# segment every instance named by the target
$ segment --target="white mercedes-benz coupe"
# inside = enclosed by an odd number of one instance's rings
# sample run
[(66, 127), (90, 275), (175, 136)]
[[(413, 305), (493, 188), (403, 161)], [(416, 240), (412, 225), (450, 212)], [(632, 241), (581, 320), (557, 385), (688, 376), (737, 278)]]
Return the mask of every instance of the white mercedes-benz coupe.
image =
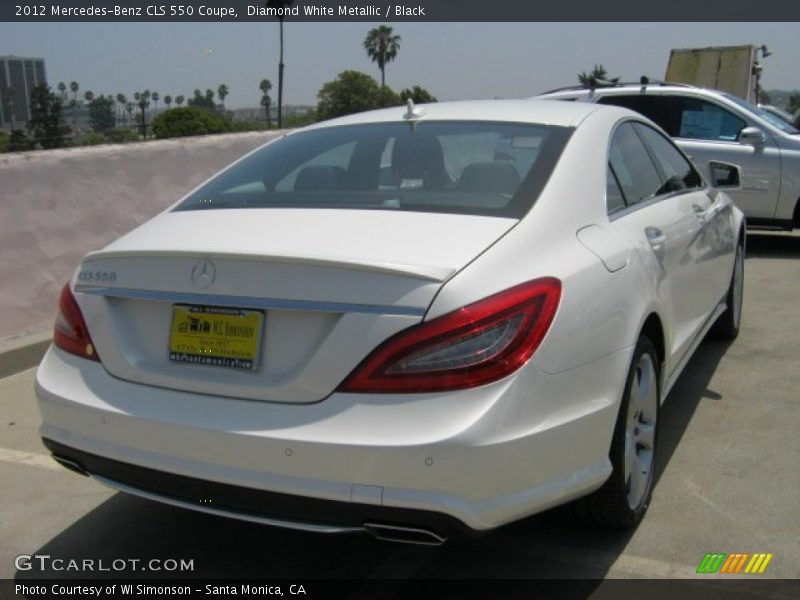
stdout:
[[(446, 103), (391, 108), (340, 118), (288, 133), (237, 161), (161, 214), (85, 259), (61, 294), (53, 344), (35, 376), (44, 443), (59, 463), (119, 490), (182, 507), (273, 525), (319, 532), (367, 531), (382, 539), (438, 544), (456, 531), (484, 531), (570, 501), (581, 520), (625, 527), (640, 521), (651, 499), (661, 403), (709, 329), (733, 339), (738, 333), (743, 291), (744, 217), (719, 187), (709, 184), (661, 130), (636, 112), (595, 104), (526, 100)], [(737, 166), (718, 164), (719, 184), (737, 186)]]

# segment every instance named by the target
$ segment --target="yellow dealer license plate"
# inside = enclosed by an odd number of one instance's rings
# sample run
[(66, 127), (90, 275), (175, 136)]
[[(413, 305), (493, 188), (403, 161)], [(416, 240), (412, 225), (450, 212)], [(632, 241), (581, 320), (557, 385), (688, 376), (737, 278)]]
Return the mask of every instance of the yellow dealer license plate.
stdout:
[(220, 307), (180, 305), (174, 305), (169, 347), (169, 359), (173, 361), (250, 370), (257, 369), (264, 316), (262, 311)]

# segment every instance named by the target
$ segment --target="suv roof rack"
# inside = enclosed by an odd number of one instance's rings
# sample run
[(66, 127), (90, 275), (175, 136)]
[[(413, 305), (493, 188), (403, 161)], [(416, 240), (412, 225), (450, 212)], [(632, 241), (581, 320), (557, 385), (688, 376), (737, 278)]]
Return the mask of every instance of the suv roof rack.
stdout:
[(621, 81), (617, 78), (609, 80), (591, 78), (584, 84), (575, 85), (562, 87), (547, 91), (542, 94), (549, 94), (563, 91), (592, 90), (602, 88), (611, 88), (638, 85), (645, 87), (649, 85), (682, 87), (689, 88), (697, 87), (690, 84), (671, 82), (656, 79), (652, 79), (647, 76), (643, 76), (637, 81)]

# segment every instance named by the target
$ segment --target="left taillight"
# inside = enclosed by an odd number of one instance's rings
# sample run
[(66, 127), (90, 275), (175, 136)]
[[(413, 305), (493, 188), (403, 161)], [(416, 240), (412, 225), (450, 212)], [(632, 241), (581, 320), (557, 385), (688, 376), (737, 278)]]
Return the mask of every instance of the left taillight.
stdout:
[(90, 336), (84, 318), (68, 284), (62, 288), (59, 300), (59, 309), (54, 330), (54, 344), (61, 349), (81, 357), (99, 362), (100, 360)]
[(339, 391), (355, 393), (405, 393), (446, 391), (470, 388), (495, 381), (515, 371), (531, 358), (546, 334), (555, 315), (561, 297), (561, 281), (548, 277), (524, 283), (437, 318), (402, 331), (382, 344), (358, 366), (340, 386)]

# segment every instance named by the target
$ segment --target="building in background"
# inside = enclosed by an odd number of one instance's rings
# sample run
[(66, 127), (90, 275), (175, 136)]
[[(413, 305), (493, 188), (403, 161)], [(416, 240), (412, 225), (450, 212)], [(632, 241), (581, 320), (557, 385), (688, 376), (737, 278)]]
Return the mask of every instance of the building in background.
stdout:
[(22, 127), (30, 118), (30, 94), (34, 87), (46, 83), (45, 60), (41, 58), (26, 58), (18, 57), (13, 56), (0, 56), (0, 128), (8, 129)]

